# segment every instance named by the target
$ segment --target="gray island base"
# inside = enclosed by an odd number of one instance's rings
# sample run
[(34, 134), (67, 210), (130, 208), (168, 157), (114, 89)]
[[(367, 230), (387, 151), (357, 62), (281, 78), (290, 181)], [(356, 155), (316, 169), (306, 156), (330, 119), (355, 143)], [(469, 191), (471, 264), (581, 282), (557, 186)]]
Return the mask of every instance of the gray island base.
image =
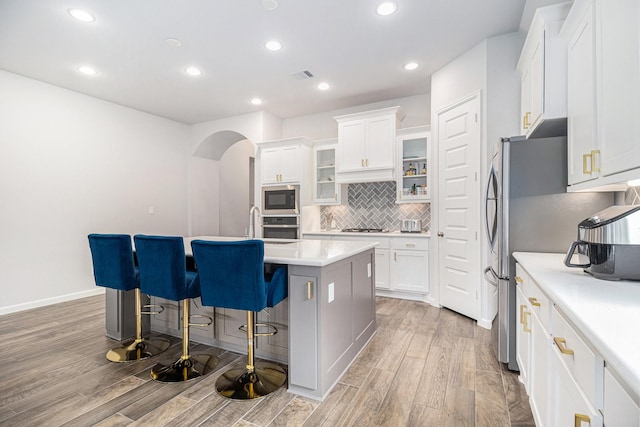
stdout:
[[(256, 341), (256, 357), (288, 364), (288, 390), (293, 393), (317, 400), (323, 400), (376, 332), (375, 303), (375, 269), (374, 242), (303, 240), (285, 244), (265, 244), (265, 264), (288, 265), (289, 297), (275, 307), (259, 313), (256, 321), (272, 324), (278, 328), (278, 333), (270, 337), (258, 337)], [(202, 306), (199, 298), (192, 301), (191, 313), (211, 316), (215, 320), (208, 328), (192, 327), (190, 335), (192, 341), (246, 354), (246, 335), (237, 329), (247, 321), (245, 311)], [(150, 329), (181, 338), (181, 311), (179, 303), (151, 297), (151, 304), (162, 304), (166, 308), (160, 315), (151, 316)], [(129, 305), (107, 303), (107, 325), (127, 322), (121, 310)], [(190, 240), (242, 240), (238, 238), (204, 236), (185, 239), (185, 250), (190, 257)]]

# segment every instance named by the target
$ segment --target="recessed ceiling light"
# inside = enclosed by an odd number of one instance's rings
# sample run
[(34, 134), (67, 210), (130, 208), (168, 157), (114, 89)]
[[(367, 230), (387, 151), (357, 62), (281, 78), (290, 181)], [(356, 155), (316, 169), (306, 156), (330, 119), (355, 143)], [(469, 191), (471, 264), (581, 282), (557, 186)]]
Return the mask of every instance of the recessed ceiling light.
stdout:
[(80, 21), (85, 22), (93, 22), (95, 21), (95, 17), (89, 13), (85, 11), (78, 9), (69, 9), (68, 12), (71, 16)]
[(381, 15), (382, 16), (387, 16), (392, 14), (397, 10), (397, 6), (395, 2), (393, 2), (387, 1), (389, 2), (384, 2), (379, 5), (376, 10), (377, 14)]
[(275, 0), (261, 0), (261, 4), (264, 9), (270, 11), (276, 9), (278, 6), (278, 2)]
[(414, 70), (418, 68), (419, 66), (419, 64), (415, 62), (410, 62), (408, 63), (407, 63), (402, 67), (406, 70)]
[(250, 104), (257, 105), (261, 105), (263, 101), (259, 98), (252, 98), (250, 102), (252, 103)]
[(326, 82), (322, 82), (317, 85), (317, 89), (324, 91), (329, 89), (330, 87), (330, 85)]
[(77, 70), (86, 75), (90, 75), (92, 76), (97, 74), (97, 71), (93, 68), (89, 66), (80, 66)]
[(165, 41), (167, 45), (174, 47), (179, 47), (181, 46), (181, 42), (179, 39), (173, 38), (167, 38)]
[(265, 45), (265, 48), (271, 51), (277, 51), (281, 49), (282, 47), (281, 43), (275, 40), (270, 40), (272, 41), (268, 41)]
[(198, 68), (194, 66), (190, 66), (185, 69), (185, 72), (191, 76), (199, 76), (203, 74), (203, 72)]

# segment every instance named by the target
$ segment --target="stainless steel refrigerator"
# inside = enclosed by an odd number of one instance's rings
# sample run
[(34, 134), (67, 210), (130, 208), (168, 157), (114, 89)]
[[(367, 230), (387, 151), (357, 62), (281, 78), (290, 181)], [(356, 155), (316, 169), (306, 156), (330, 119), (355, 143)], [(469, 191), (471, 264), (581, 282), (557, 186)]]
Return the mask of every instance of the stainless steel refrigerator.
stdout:
[(486, 228), (490, 246), (491, 263), (483, 272), (488, 281), (498, 288), (498, 313), (493, 323), (494, 340), (499, 361), (507, 364), (509, 369), (518, 370), (516, 359), (516, 307), (515, 262), (511, 253), (519, 251), (565, 253), (577, 235), (577, 225), (582, 220), (614, 203), (613, 193), (567, 193), (567, 144), (566, 137), (527, 140), (523, 137), (500, 138), (495, 147), (485, 197)]

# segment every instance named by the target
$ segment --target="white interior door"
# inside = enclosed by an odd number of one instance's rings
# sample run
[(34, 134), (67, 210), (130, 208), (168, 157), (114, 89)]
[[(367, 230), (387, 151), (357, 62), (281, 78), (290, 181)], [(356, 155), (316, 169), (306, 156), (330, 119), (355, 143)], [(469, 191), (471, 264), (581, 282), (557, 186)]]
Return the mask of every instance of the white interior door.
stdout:
[(479, 289), (481, 281), (479, 239), (478, 233), (480, 221), (480, 202), (478, 176), (480, 161), (480, 146), (481, 142), (479, 118), (480, 99), (478, 94), (453, 107), (438, 113), (438, 174), (439, 178), (438, 205), (438, 283), (440, 294), (440, 304), (464, 315), (477, 320), (480, 313)]

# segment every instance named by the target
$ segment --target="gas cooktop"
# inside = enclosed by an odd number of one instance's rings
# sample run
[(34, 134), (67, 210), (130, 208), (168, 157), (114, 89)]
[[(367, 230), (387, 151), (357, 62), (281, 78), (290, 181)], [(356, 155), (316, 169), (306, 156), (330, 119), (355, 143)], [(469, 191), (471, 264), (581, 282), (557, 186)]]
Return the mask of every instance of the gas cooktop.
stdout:
[(341, 230), (343, 232), (358, 232), (365, 233), (382, 232), (386, 232), (389, 230), (385, 230), (380, 228), (346, 228)]

